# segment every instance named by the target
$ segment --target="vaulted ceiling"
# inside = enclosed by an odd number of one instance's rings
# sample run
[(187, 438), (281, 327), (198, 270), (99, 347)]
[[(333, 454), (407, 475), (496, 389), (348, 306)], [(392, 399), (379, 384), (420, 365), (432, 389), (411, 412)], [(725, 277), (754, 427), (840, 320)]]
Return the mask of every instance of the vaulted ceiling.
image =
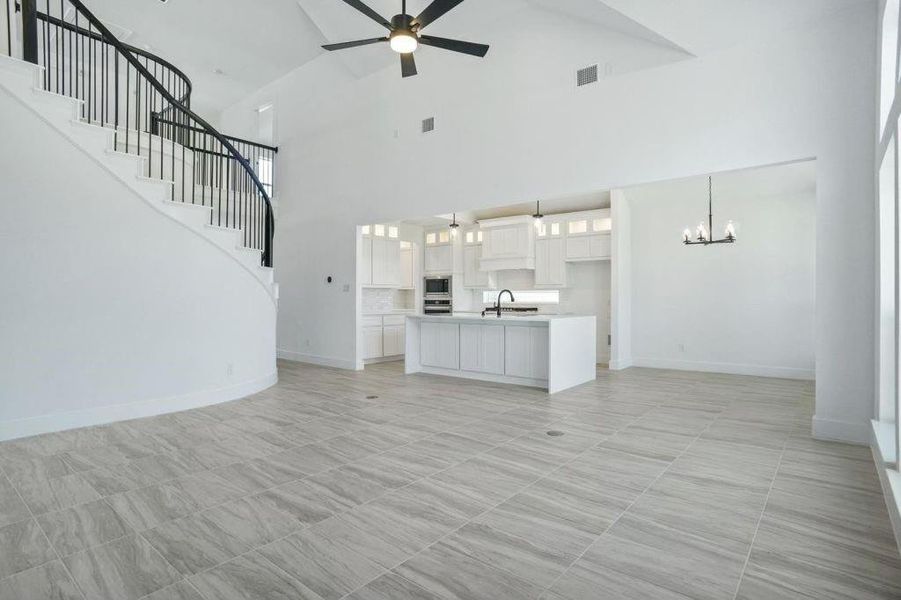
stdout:
[[(357, 79), (387, 68), (397, 68), (397, 56), (379, 44), (330, 54), (321, 49), (322, 44), (384, 35), (382, 28), (339, 0), (170, 0), (87, 0), (86, 4), (128, 42), (151, 50), (182, 68), (194, 82), (194, 105), (212, 113), (236, 102), (261, 87), (314, 60), (325, 60)], [(635, 38), (636, 43), (657, 45), (687, 57), (698, 56), (788, 27), (795, 27), (851, 4), (872, 0), (658, 0), (470, 0), (459, 5), (428, 29), (431, 34), (491, 44), (495, 35), (517, 11), (536, 11), (571, 20), (574, 26), (595, 28), (599, 35), (609, 31)], [(388, 18), (400, 11), (400, 0), (365, 0), (373, 9)], [(408, 13), (418, 14), (430, 0), (408, 0)]]

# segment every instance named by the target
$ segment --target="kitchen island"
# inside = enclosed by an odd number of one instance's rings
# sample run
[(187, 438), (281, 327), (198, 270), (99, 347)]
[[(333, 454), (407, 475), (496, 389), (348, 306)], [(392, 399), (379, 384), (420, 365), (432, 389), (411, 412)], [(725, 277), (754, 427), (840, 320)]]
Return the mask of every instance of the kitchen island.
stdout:
[(596, 317), (586, 315), (503, 315), (499, 318), (492, 311), (483, 316), (476, 313), (455, 313), (451, 315), (408, 315), (406, 319), (405, 373), (425, 373), (545, 388), (552, 394), (596, 379)]

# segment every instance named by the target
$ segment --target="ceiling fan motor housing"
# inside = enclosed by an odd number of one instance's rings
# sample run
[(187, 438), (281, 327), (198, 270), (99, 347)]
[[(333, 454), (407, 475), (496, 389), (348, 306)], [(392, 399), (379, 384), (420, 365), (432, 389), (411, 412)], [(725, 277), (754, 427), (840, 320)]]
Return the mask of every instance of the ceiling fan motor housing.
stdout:
[(391, 22), (392, 30), (392, 35), (398, 32), (398, 31), (412, 33), (413, 29), (413, 18), (411, 15), (403, 14), (399, 14), (392, 17)]

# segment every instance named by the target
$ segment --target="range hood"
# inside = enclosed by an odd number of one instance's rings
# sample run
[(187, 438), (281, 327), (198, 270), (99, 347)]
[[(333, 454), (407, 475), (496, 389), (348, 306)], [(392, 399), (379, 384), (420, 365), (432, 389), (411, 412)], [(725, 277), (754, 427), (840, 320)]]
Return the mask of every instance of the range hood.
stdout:
[(479, 266), (480, 271), (523, 270), (535, 270), (535, 242), (536, 236), (535, 221), (530, 215), (519, 216), (499, 218), (479, 221), (479, 226), (483, 234), (482, 250)]

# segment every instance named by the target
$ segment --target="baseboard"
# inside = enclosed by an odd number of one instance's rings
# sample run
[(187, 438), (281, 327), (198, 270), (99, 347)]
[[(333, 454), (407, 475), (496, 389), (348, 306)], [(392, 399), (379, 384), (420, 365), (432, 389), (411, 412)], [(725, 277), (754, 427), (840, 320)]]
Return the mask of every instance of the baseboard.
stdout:
[(362, 369), (362, 363), (358, 368), (357, 361), (301, 353), (279, 349), (276, 356), (280, 359), (296, 362), (306, 363), (321, 366), (352, 370), (358, 370)]
[(863, 445), (869, 445), (871, 434), (869, 423), (863, 423), (844, 421), (825, 419), (815, 415), (812, 419), (812, 433), (814, 438), (821, 440), (837, 441), (854, 444)]
[(391, 362), (400, 362), (405, 360), (405, 358), (402, 354), (397, 356), (384, 357), (368, 359), (364, 360), (364, 365), (373, 364), (377, 364)]
[[(893, 466), (893, 458), (889, 455), (894, 454), (893, 441), (881, 431), (882, 425), (874, 419), (870, 431), (870, 444), (873, 456), (896, 541), (901, 554), (901, 501), (901, 474)], [(894, 436), (894, 427), (891, 427), (891, 436)], [(885, 445), (891, 445), (891, 448), (886, 448)]]
[(277, 383), (278, 379), (277, 371), (264, 377), (212, 390), (205, 390), (182, 395), (107, 406), (0, 422), (0, 441), (59, 431), (151, 416), (192, 409), (234, 400), (259, 392)]
[(658, 358), (643, 358), (635, 357), (628, 366), (718, 373), (804, 380), (815, 380), (815, 370), (775, 366), (729, 363), (719, 363)]
[(633, 366), (632, 359), (620, 359), (618, 360), (611, 360), (608, 365), (608, 370), (623, 370)]

